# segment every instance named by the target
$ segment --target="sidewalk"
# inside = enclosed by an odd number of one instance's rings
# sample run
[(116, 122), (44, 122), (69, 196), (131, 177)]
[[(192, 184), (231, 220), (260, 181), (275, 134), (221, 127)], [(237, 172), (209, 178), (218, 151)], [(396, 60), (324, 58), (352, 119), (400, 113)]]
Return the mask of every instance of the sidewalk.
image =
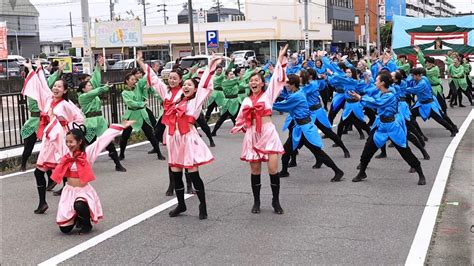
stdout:
[(457, 150), (455, 155), (451, 172), (446, 189), (443, 202), (438, 215), (437, 224), (433, 234), (429, 251), (425, 264), (432, 265), (471, 265), (472, 261), (472, 253), (474, 252), (473, 239), (473, 234), (470, 229), (473, 221), (472, 210), (471, 210), (473, 202), (472, 195), (474, 159), (473, 157), (474, 139), (474, 126), (472, 123)]

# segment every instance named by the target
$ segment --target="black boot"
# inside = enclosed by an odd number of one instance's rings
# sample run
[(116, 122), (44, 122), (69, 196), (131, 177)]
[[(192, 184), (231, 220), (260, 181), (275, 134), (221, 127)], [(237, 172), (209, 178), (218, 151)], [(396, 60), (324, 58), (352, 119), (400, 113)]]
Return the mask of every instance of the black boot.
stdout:
[(466, 106), (462, 104), (462, 96), (463, 98), (462, 93), (461, 91), (458, 91), (458, 97), (459, 107), (466, 107)]
[(352, 182), (359, 182), (366, 178), (367, 178), (366, 169), (368, 164), (361, 161), (360, 163), (360, 167), (359, 172), (352, 180)]
[(297, 165), (296, 159), (298, 154), (298, 150), (296, 150), (295, 153), (294, 151), (292, 155), (291, 153), (290, 163), (289, 161), (288, 167), (296, 167)]
[(174, 195), (174, 191), (175, 185), (174, 178), (171, 170), (169, 166), (168, 170), (169, 178), (169, 186), (165, 194), (167, 196), (172, 196)]
[(274, 208), (274, 212), (278, 214), (283, 214), (284, 212), (281, 206), (279, 201), (280, 183), (280, 178), (278, 173), (276, 174), (270, 174), (271, 187), (273, 196), (272, 201), (272, 207)]
[(45, 172), (42, 171), (38, 169), (35, 169), (34, 173), (37, 185), (38, 194), (39, 198), (39, 203), (37, 209), (33, 211), (36, 214), (41, 214), (45, 213), (48, 208), (48, 206), (46, 202), (46, 183), (44, 175)]
[(202, 220), (207, 219), (208, 215), (207, 214), (207, 209), (205, 195), (205, 191), (203, 187), (201, 190), (196, 190), (196, 193), (198, 198), (200, 202), (199, 207), (199, 219)]
[(260, 200), (261, 180), (261, 176), (260, 174), (256, 175), (251, 174), (251, 182), (252, 190), (254, 198), (254, 204), (251, 211), (253, 213), (260, 213)]
[(124, 172), (128, 171), (121, 165), (119, 157), (117, 152), (115, 151), (110, 153), (109, 154), (110, 158), (114, 161), (115, 165), (115, 170), (119, 172)]
[(416, 172), (418, 173), (419, 177), (418, 185), (424, 185), (426, 184), (426, 180), (422, 170), (421, 165), (417, 165), (419, 166), (415, 167)]
[(175, 217), (177, 216), (181, 213), (186, 211), (186, 207), (184, 197), (184, 185), (182, 179), (182, 172), (172, 172), (173, 177), (175, 186), (175, 192), (177, 197), (178, 203), (177, 207), (168, 213), (170, 217)]
[(316, 163), (311, 167), (314, 169), (320, 169), (322, 167), (323, 163), (322, 161), (318, 161), (317, 159)]
[(214, 139), (210, 139), (210, 147), (215, 147), (216, 146), (213, 140)]
[(386, 150), (386, 146), (385, 144), (379, 149), (381, 149), (381, 153), (380, 154), (375, 156), (375, 158), (379, 159), (384, 158), (388, 157), (387, 156)]
[(157, 153), (156, 149), (152, 148), (154, 149), (151, 149), (149, 152), (148, 150), (148, 154), (152, 154)]
[(329, 181), (333, 182), (337, 182), (341, 181), (342, 177), (344, 176), (344, 172), (336, 166), (334, 166), (333, 169), (335, 173), (334, 177)]
[(292, 154), (284, 154), (281, 159), (282, 161), (282, 168), (279, 174), (280, 177), (289, 177), (290, 175), (288, 171), (288, 167), (290, 158), (291, 156), (295, 151), (294, 150)]
[(92, 227), (90, 213), (89, 207), (87, 203), (83, 201), (77, 201), (75, 202), (74, 203), (74, 211), (75, 209), (77, 215), (77, 219), (76, 224), (80, 226), (79, 234), (85, 234), (89, 233), (92, 229)]

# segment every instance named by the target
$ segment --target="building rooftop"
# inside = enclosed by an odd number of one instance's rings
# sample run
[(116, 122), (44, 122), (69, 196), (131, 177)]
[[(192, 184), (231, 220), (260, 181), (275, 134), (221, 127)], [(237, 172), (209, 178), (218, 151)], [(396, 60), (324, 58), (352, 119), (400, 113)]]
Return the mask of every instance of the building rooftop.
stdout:
[(31, 16), (38, 17), (39, 13), (33, 4), (31, 4), (29, 0), (0, 0), (0, 15), (8, 15), (27, 16)]

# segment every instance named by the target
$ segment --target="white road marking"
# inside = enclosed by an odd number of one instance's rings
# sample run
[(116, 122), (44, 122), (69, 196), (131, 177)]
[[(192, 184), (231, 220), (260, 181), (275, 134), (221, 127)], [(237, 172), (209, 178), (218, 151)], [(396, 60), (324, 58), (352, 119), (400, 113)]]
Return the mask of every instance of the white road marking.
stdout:
[[(141, 214), (130, 219), (102, 233), (57, 255), (39, 264), (39, 266), (46, 265), (56, 265), (69, 259), (77, 255), (82, 252), (87, 250), (108, 239), (138, 224), (163, 211), (177, 204), (177, 200), (178, 199), (174, 198)], [(192, 197), (194, 195), (185, 194), (185, 199)]]
[(471, 111), (463, 123), (458, 134), (454, 137), (446, 150), (438, 171), (438, 172), (421, 218), (413, 241), (409, 253), (405, 262), (405, 265), (424, 265), (438, 213), (449, 175), (453, 159), (457, 148), (463, 137), (474, 117), (474, 110)]

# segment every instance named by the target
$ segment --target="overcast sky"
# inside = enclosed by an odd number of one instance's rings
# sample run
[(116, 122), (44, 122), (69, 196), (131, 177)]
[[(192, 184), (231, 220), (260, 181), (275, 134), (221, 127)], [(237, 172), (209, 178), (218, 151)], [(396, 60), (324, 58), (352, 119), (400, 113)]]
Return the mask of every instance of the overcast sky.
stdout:
[[(70, 39), (70, 33), (69, 20), (69, 13), (71, 11), (74, 37), (81, 35), (81, 13), (80, 0), (31, 0), (40, 13), (39, 24), (40, 22), (40, 40), (61, 40)], [(158, 4), (167, 4), (167, 15), (169, 18), (168, 23), (173, 24), (177, 23), (177, 15), (182, 9), (182, 4), (188, 0), (147, 0), (146, 10), (147, 14), (147, 25), (163, 25), (163, 12), (157, 12), (161, 7), (157, 7)], [(118, 4), (115, 4), (115, 14), (121, 16), (121, 18), (131, 18), (126, 11), (132, 11), (135, 16), (143, 17), (143, 6), (136, 3), (141, 0), (118, 0)], [(104, 20), (108, 20), (110, 17), (109, 0), (89, 0), (89, 13), (93, 21), (96, 18)], [(456, 6), (457, 11), (461, 10), (474, 12), (474, 0), (448, 0), (448, 2)], [(207, 9), (212, 6), (215, 0), (193, 0), (193, 9), (200, 8)], [(221, 0), (225, 7), (237, 8), (237, 0)], [(240, 0), (242, 8), (245, 0)]]

